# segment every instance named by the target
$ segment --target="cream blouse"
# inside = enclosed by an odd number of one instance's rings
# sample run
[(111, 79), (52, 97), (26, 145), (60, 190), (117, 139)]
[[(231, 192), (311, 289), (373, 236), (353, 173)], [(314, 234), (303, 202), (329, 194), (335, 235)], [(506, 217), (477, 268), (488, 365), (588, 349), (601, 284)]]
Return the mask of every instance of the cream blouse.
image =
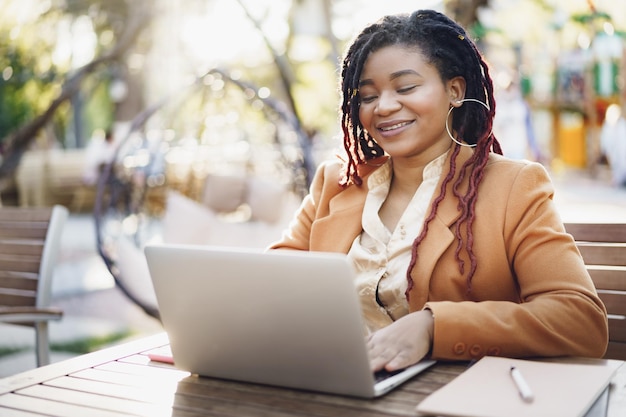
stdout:
[(411, 258), (411, 247), (414, 240), (420, 233), (436, 187), (439, 181), (447, 154), (445, 153), (429, 163), (424, 169), (423, 180), (400, 219), (394, 231), (389, 231), (382, 222), (378, 213), (389, 192), (392, 174), (392, 164), (391, 160), (371, 174), (367, 182), (369, 190), (365, 203), (362, 218), (363, 231), (354, 241), (348, 254), (356, 270), (356, 286), (360, 299), (367, 330), (373, 332), (408, 314), (408, 305), (405, 295), (407, 284), (406, 272)]

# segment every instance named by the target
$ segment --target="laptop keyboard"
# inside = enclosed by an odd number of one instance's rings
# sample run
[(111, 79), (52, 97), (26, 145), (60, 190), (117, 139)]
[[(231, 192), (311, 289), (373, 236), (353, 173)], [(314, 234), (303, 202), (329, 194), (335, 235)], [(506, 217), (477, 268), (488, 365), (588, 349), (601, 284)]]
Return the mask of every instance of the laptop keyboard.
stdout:
[(374, 374), (375, 382), (379, 382), (384, 380), (403, 371), (405, 369), (401, 369), (393, 371), (388, 371), (383, 369), (383, 370), (378, 371), (374, 372)]

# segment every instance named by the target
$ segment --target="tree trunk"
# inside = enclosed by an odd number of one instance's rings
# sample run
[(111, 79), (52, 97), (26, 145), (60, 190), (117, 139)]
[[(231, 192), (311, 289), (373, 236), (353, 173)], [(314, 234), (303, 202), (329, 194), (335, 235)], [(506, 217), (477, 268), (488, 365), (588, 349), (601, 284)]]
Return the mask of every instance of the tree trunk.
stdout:
[(479, 8), (483, 6), (488, 6), (489, 0), (448, 0), (445, 7), (445, 11), (448, 16), (453, 19), (467, 30), (469, 30), (474, 23), (478, 20), (477, 13)]

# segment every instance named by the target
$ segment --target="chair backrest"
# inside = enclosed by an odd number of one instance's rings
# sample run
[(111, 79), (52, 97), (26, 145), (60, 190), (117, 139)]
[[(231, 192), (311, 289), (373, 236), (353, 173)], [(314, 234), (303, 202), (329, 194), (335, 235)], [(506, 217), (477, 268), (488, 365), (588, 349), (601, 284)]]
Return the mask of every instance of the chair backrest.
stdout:
[(31, 307), (44, 308), (49, 306), (51, 291), (51, 279), (58, 256), (62, 231), (69, 214), (67, 208), (58, 205), (53, 207), (0, 207), (0, 306), (19, 307)]
[(599, 294), (607, 309), (609, 320), (609, 345), (605, 358), (626, 360), (626, 224), (610, 223), (597, 224), (593, 223), (565, 223), (565, 229), (573, 236), (582, 255), (588, 270)]

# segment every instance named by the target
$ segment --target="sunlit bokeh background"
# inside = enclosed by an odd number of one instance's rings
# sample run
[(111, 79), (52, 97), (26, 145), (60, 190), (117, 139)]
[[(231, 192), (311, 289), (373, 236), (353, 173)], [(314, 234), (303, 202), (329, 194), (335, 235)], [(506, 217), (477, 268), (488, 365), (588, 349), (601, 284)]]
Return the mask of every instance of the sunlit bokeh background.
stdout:
[[(341, 58), (347, 43), (361, 28), (385, 14), (406, 12), (429, 7), (446, 13), (465, 25), (489, 61), (498, 99), (495, 129), (508, 156), (584, 168), (600, 159), (599, 131), (609, 107), (619, 115), (623, 97), (623, 67), (626, 2), (611, 0), (188, 0), (100, 1), (80, 0), (0, 0), (0, 60), (1, 88), (0, 137), (7, 145), (10, 134), (50, 108), (51, 103), (63, 94), (74, 74), (81, 74), (79, 91), (69, 93), (28, 146), (38, 148), (82, 149), (111, 129), (118, 141), (134, 135), (138, 138), (126, 142), (124, 166), (128, 176), (141, 170), (144, 183), (153, 186), (184, 181), (191, 175), (205, 175), (212, 171), (247, 170), (284, 175), (286, 183), (300, 177), (300, 193), (308, 181), (314, 166), (340, 148), (337, 89)], [(144, 120), (131, 131), (131, 125), (143, 114)]]

